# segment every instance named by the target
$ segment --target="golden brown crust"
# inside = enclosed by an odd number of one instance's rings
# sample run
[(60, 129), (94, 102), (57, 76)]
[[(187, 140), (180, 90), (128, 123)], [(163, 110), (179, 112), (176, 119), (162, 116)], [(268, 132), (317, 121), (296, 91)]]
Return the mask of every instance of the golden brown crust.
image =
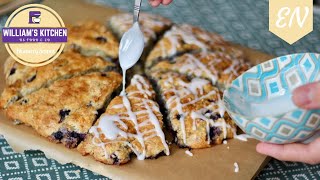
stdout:
[[(162, 17), (158, 15), (144, 13), (140, 13), (139, 20), (140, 27), (144, 35), (145, 40), (145, 44), (148, 45), (153, 41), (157, 39), (157, 37), (170, 27), (172, 23), (169, 19)], [(124, 33), (130, 29), (132, 25), (132, 18), (133, 20), (132, 14), (126, 13), (120, 13), (122, 14), (115, 15), (110, 18), (109, 23), (110, 26), (113, 31), (118, 37), (120, 39)]]
[(70, 148), (75, 147), (84, 137), (96, 119), (97, 114), (97, 110), (101, 109), (110, 97), (113, 92), (118, 88), (121, 83), (121, 74), (114, 72), (98, 73), (92, 73), (81, 76), (77, 76), (66, 80), (59, 80), (55, 82), (47, 88), (43, 88), (38, 91), (26, 96), (8, 107), (6, 112), (9, 118), (13, 120), (18, 120), (33, 127), (39, 134), (54, 141), (63, 143)]
[(118, 59), (118, 50), (119, 44), (117, 40), (109, 30), (102, 24), (98, 22), (93, 21), (89, 21), (84, 23), (80, 23), (72, 26), (68, 26), (68, 41), (65, 49), (68, 50), (72, 49), (78, 51), (87, 56), (99, 56), (105, 59)]
[(250, 65), (246, 63), (241, 59), (237, 59), (233, 58), (226, 54), (217, 52), (201, 52), (197, 53), (187, 53), (176, 57), (172, 59), (164, 60), (160, 62), (154, 66), (149, 70), (146, 69), (146, 73), (148, 74), (153, 71), (160, 71), (165, 73), (169, 71), (174, 71), (188, 76), (195, 77), (205, 78), (211, 81), (214, 85), (218, 85), (218, 87), (223, 88), (229, 85), (236, 77), (240, 75), (244, 72), (249, 69)]
[(226, 53), (233, 57), (239, 58), (243, 56), (243, 52), (231, 46), (225, 41), (224, 41), (222, 37), (216, 34), (208, 32), (202, 29), (186, 24), (176, 25), (164, 34), (163, 38), (158, 41), (154, 49), (150, 53), (147, 59), (145, 66), (147, 69), (154, 65), (157, 61), (162, 59), (171, 58), (179, 54), (192, 51), (214, 51)]
[[(0, 99), (0, 106), (7, 108), (6, 113), (10, 119), (17, 120), (31, 126), (41, 135), (55, 142), (61, 142), (70, 148), (76, 147), (81, 154), (94, 156), (96, 160), (108, 164), (123, 164), (129, 162), (131, 153), (135, 153), (140, 157), (150, 158), (158, 156), (162, 152), (169, 153), (166, 142), (159, 134), (150, 114), (152, 113), (162, 132), (163, 124), (163, 118), (155, 99), (156, 95), (150, 83), (143, 78), (147, 85), (134, 83), (127, 87), (128, 99), (132, 113), (136, 115), (138, 128), (129, 113), (128, 107), (124, 106), (126, 99), (120, 95), (113, 99), (102, 116), (97, 117), (97, 110), (101, 109), (109, 99), (111, 95), (121, 83), (121, 75), (115, 72), (100, 73), (109, 68), (115, 68), (114, 64), (103, 59), (118, 59), (118, 41), (104, 25), (96, 22), (87, 22), (81, 24), (68, 27), (68, 41), (65, 52), (54, 62), (46, 66), (35, 68), (26, 67), (16, 62), (12, 59), (8, 59), (5, 64), (6, 87)], [(165, 108), (168, 112), (168, 125), (176, 134), (176, 141), (181, 147), (200, 148), (205, 148), (215, 144), (221, 144), (224, 139), (233, 138), (237, 127), (227, 114), (221, 116), (223, 109), (219, 108), (221, 94), (215, 86), (223, 87), (249, 67), (243, 61), (243, 53), (226, 42), (220, 36), (190, 25), (174, 25), (154, 47), (145, 63), (145, 71), (156, 83)], [(145, 38), (146, 47), (150, 45), (165, 31), (173, 24), (170, 20), (155, 15), (141, 14), (140, 22)], [(112, 17), (109, 22), (112, 29), (119, 38), (130, 28), (132, 19), (130, 14), (121, 14)], [(119, 134), (114, 138), (104, 134), (100, 124), (110, 120), (110, 116), (117, 116), (125, 125), (115, 120), (114, 125), (128, 136), (123, 136)], [(190, 65), (189, 56), (193, 56), (197, 60), (196, 65)], [(143, 134), (143, 144), (138, 136), (139, 133)], [(111, 131), (113, 127), (107, 126), (105, 130)], [(209, 71), (203, 70), (202, 65), (206, 66)], [(212, 80), (212, 75), (216, 75), (216, 81)], [(84, 56), (100, 56), (101, 58)], [(141, 81), (135, 76), (134, 80)]]
[(233, 138), (236, 126), (226, 114), (222, 119), (220, 114), (223, 109), (219, 105), (220, 97), (219, 90), (213, 86), (212, 86), (210, 82), (204, 79), (195, 78), (190, 80), (187, 77), (174, 72), (160, 73), (162, 72), (152, 72), (151, 77), (156, 81), (163, 101), (164, 101), (165, 107), (168, 112), (168, 123), (170, 127), (176, 134), (176, 141), (181, 147), (202, 148), (210, 147), (211, 144), (221, 144), (223, 139), (229, 138)]
[[(162, 117), (158, 105), (154, 100), (155, 94), (150, 84), (146, 79), (139, 75), (137, 75), (132, 78), (131, 85), (126, 90), (128, 99), (130, 103), (130, 109), (124, 102), (126, 97), (120, 96), (115, 97), (110, 103), (106, 111), (98, 120), (90, 133), (85, 140), (78, 146), (78, 150), (84, 155), (90, 154), (97, 160), (107, 164), (124, 164), (130, 160), (130, 154), (134, 152), (140, 156), (145, 149), (145, 154), (143, 158), (148, 158), (155, 157), (162, 152), (168, 153), (166, 147), (167, 146), (165, 140), (160, 138), (163, 133), (161, 129), (163, 126)], [(120, 130), (128, 136), (124, 137), (120, 132), (115, 134), (116, 136), (113, 140), (107, 135), (102, 132), (107, 131), (112, 132), (113, 130), (110, 124), (107, 124), (107, 121), (112, 121), (116, 126), (116, 130)], [(134, 117), (130, 116), (130, 112), (135, 113)], [(127, 128), (121, 125), (120, 121), (124, 123)], [(156, 130), (156, 126), (160, 129), (160, 133)], [(143, 136), (142, 141), (138, 138)], [(137, 124), (135, 124), (135, 117), (136, 117)], [(117, 120), (112, 119), (116, 116)]]
[(64, 79), (69, 78), (73, 76), (95, 71), (103, 71), (115, 69), (116, 67), (114, 63), (106, 61), (98, 57), (86, 57), (80, 54), (75, 52), (70, 51), (62, 54), (54, 61), (47, 65), (39, 67), (33, 67), (25, 66), (15, 61), (11, 58), (8, 58), (5, 65), (6, 86), (1, 96), (0, 105), (3, 108), (5, 108), (16, 100), (41, 88), (49, 85), (55, 81), (59, 79)]

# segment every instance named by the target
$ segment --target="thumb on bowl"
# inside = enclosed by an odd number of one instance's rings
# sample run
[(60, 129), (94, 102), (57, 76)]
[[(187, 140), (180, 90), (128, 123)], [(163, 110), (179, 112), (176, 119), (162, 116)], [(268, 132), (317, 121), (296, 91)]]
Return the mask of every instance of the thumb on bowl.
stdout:
[(305, 109), (320, 109), (320, 82), (315, 82), (317, 83), (312, 83), (299, 87), (293, 91), (293, 96), (292, 98), (294, 103), (299, 107)]

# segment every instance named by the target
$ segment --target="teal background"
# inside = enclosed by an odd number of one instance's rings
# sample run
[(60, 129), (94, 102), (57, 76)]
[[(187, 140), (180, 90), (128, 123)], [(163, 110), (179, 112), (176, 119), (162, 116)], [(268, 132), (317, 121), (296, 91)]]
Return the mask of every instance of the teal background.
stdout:
[[(268, 31), (268, 0), (175, 0), (170, 6), (166, 7), (151, 8), (148, 4), (146, 0), (143, 0), (142, 11), (160, 14), (171, 19), (177, 23), (189, 23), (223, 35), (227, 40), (271, 54), (280, 56), (291, 53), (310, 52), (320, 52), (320, 10), (315, 8), (314, 19), (314, 31), (294, 44), (290, 45)], [(84, 180), (91, 179), (95, 180), (108, 178), (101, 176), (90, 171), (79, 167), (72, 164), (62, 165), (51, 159), (47, 159), (41, 151), (27, 151), (23, 154), (15, 153), (8, 144), (4, 138), (0, 135), (0, 180), (6, 180), (11, 178), (11, 180), (38, 179), (44, 180), (47, 179), (59, 180), (70, 179)], [(320, 165), (309, 165), (302, 163), (283, 162), (272, 159), (259, 175), (256, 179), (298, 179), (309, 180), (320, 179)], [(131, 10), (133, 6), (133, 0), (89, 0), (90, 2), (115, 7), (124, 10)], [(0, 19), (0, 26), (5, 23), (7, 16), (2, 16)]]

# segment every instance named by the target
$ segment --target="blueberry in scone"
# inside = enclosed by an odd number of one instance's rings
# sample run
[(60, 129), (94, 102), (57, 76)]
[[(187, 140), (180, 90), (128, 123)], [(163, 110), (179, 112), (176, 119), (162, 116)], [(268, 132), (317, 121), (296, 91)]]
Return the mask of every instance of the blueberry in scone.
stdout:
[(157, 88), (160, 98), (159, 98), (163, 105), (163, 111), (167, 113), (167, 123), (175, 135), (177, 144), (182, 147), (197, 148), (204, 148), (209, 147), (213, 144), (221, 144), (224, 139), (232, 138), (236, 132), (236, 126), (229, 116), (225, 113), (222, 104), (221, 95), (218, 89), (212, 85), (212, 83), (208, 80), (200, 78), (193, 78), (174, 72), (168, 72), (164, 73), (155, 71), (150, 74), (150, 77), (154, 82)]
[(120, 86), (122, 78), (120, 74), (116, 72), (95, 72), (84, 75), (73, 77), (69, 79), (65, 79), (57, 80), (48, 87), (43, 88), (26, 96), (9, 106), (6, 110), (8, 117), (13, 120), (17, 120), (32, 127), (41, 135), (55, 142), (62, 142), (67, 148), (74, 148), (84, 139), (87, 133), (97, 118), (98, 114), (97, 110), (104, 108), (105, 104), (109, 101), (113, 92)]
[(178, 72), (178, 73), (193, 77), (198, 77), (207, 79), (211, 81), (213, 85), (217, 85), (220, 89), (224, 89), (226, 87), (237, 77), (250, 68), (250, 64), (246, 62), (242, 59), (233, 58), (229, 55), (221, 52), (212, 52), (206, 51), (208, 52), (186, 53), (182, 55), (175, 57), (171, 59), (166, 59), (156, 64), (145, 72), (148, 74), (153, 71), (160, 71), (164, 73), (171, 71)]
[(108, 164), (123, 164), (128, 162), (132, 153), (136, 154), (139, 160), (156, 157), (163, 152), (169, 156), (169, 149), (165, 140), (165, 136), (162, 130), (163, 126), (162, 115), (160, 112), (158, 104), (155, 101), (155, 93), (150, 84), (142, 75), (135, 75), (132, 79), (130, 85), (126, 88), (127, 96), (117, 96), (111, 101), (106, 110), (100, 117), (92, 128), (84, 141), (76, 148), (84, 155), (92, 155), (98, 161)]
[(72, 50), (77, 51), (86, 56), (99, 56), (107, 60), (114, 60), (118, 58), (118, 50), (119, 45), (118, 41), (111, 31), (106, 28), (103, 24), (95, 21), (87, 21), (89, 22), (80, 23), (75, 25), (71, 25), (67, 26), (68, 30), (68, 41), (65, 50)]
[(114, 63), (106, 61), (98, 57), (86, 57), (76, 52), (69, 51), (62, 54), (54, 61), (47, 65), (39, 67), (31, 67), (20, 64), (10, 57), (6, 60), (4, 70), (5, 74), (6, 86), (1, 96), (0, 103), (1, 108), (7, 108), (11, 104), (21, 98), (43, 87), (47, 86), (51, 84), (55, 81), (61, 79), (66, 79), (74, 76), (96, 71), (107, 71), (116, 70), (116, 66)]
[(222, 52), (227, 54), (232, 57), (241, 58), (243, 55), (242, 51), (237, 49), (233, 47), (228, 43), (220, 36), (216, 34), (208, 32), (204, 30), (194, 26), (186, 24), (180, 25), (175, 25), (168, 31), (164, 35), (156, 44), (152, 51), (148, 55), (145, 66), (148, 69), (160, 60), (165, 59), (172, 58), (177, 55), (182, 54), (186, 52), (203, 51), (209, 51)]

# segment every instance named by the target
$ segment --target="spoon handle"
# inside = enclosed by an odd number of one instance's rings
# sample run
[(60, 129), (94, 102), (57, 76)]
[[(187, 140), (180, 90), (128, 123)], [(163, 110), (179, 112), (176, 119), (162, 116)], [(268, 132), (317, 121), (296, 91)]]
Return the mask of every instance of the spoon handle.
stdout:
[(134, 8), (133, 19), (133, 23), (138, 22), (139, 18), (140, 9), (141, 5), (141, 1), (143, 0), (135, 0)]

